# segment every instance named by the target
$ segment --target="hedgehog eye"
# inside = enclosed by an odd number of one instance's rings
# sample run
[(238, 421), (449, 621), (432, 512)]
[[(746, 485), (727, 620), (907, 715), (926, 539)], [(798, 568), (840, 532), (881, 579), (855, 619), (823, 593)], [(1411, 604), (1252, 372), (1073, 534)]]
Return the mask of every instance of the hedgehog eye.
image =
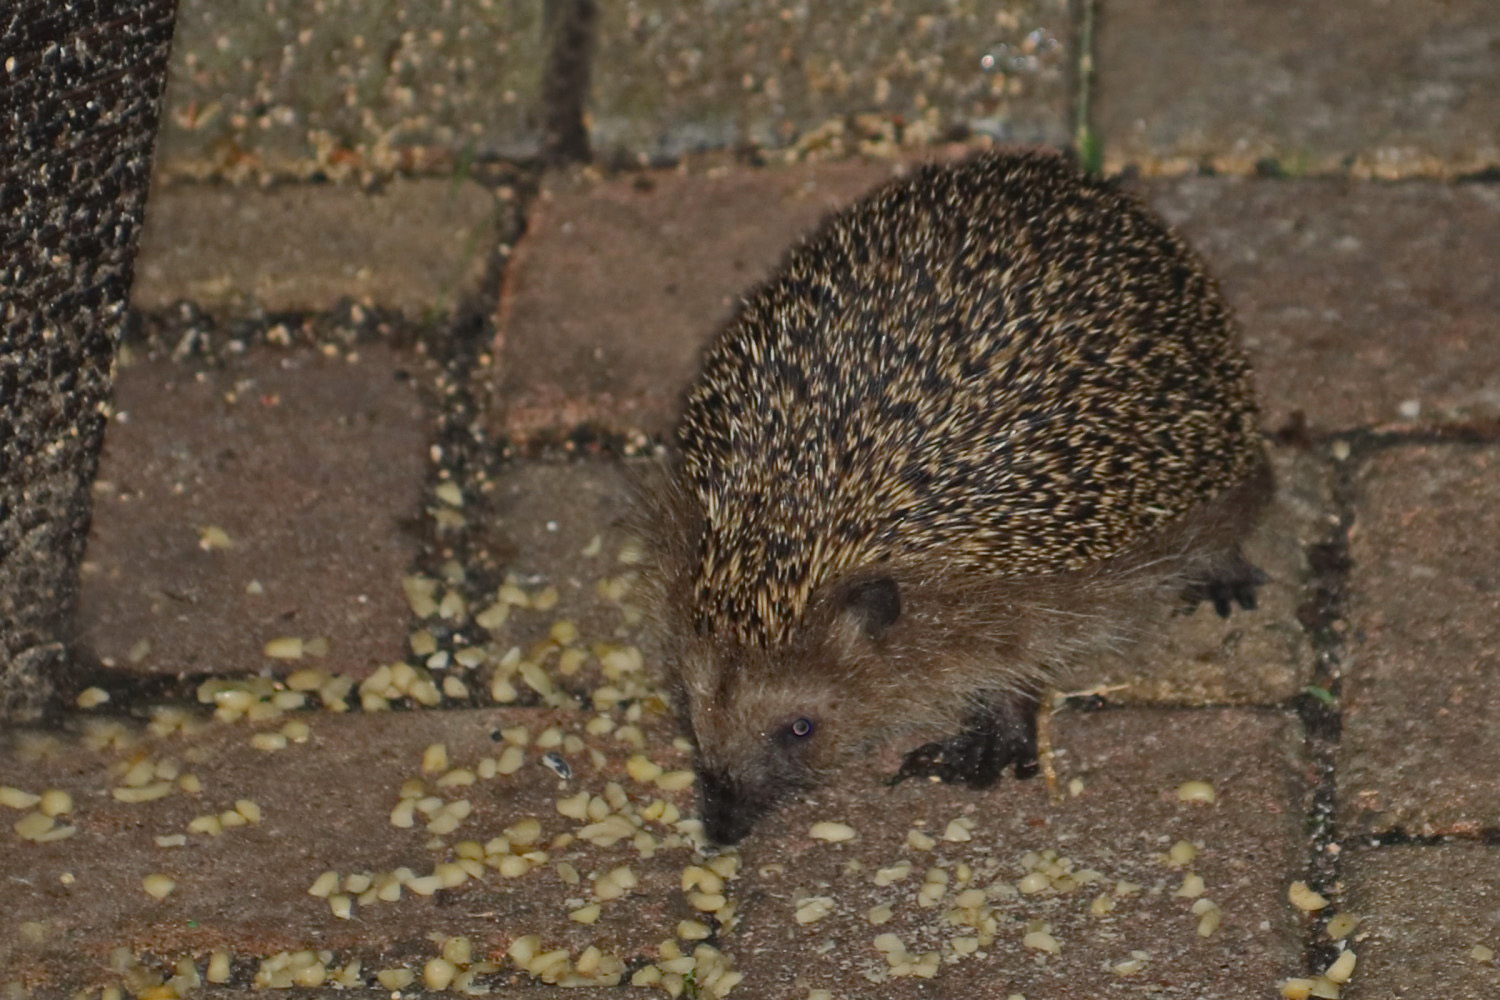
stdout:
[(812, 734), (814, 729), (814, 725), (812, 721), (806, 718), (798, 718), (791, 723), (789, 729), (792, 735), (799, 738), (805, 738)]

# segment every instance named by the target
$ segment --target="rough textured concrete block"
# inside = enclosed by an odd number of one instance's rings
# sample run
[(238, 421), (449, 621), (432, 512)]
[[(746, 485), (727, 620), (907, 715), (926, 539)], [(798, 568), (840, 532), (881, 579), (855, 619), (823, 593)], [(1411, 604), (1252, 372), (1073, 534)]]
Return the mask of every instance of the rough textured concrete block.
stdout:
[(124, 313), (146, 191), (173, 18), (173, 0), (155, 0), (127, 5), (56, 0), (19, 0), (0, 13), (0, 213), (0, 285), (5, 291), (0, 313), (0, 473), (0, 717), (37, 710), (46, 697), (46, 678), (63, 662), (58, 634), (71, 612), (90, 513), (88, 486), (96, 466), (109, 392), (110, 368)]
[[(603, 4), (592, 104), (592, 138), (597, 152), (674, 156), (693, 149), (798, 144), (810, 149), (843, 139), (842, 120), (865, 113), (899, 125), (901, 137), (927, 142), (958, 125), (1011, 141), (1067, 144), (1072, 134), (1068, 84), (1076, 54), (1069, 5), (1061, 0), (1030, 0), (1017, 4), (956, 3), (876, 4), (845, 1), (812, 5), (759, 1), (702, 8), (655, 0)], [(899, 130), (874, 128), (868, 139), (889, 142)]]
[(536, 118), (544, 55), (541, 0), (500, 0), (374, 5), (357, 0), (333, 0), (272, 6), (261, 0), (182, 0), (162, 137), (161, 170), (174, 175), (243, 177), (268, 174), (321, 175), (336, 178), (414, 168), (449, 167), (472, 154), (528, 155), (536, 152), (540, 129)]

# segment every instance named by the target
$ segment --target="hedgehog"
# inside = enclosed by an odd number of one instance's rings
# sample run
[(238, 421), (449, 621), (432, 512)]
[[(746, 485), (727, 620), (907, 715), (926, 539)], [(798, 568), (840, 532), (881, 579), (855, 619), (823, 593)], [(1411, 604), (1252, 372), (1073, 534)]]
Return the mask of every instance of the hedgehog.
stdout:
[(1240, 551), (1273, 489), (1249, 371), (1229, 309), (1199, 259), (1165, 223), (1113, 183), (1081, 173), (1064, 154), (1000, 150), (918, 167), (823, 220), (739, 306), (707, 346), (654, 482), (645, 489), (640, 513), (662, 654), (694, 744), (701, 816), (709, 841), (732, 845), (780, 801), (817, 785), (869, 748), (921, 732), (946, 735), (910, 750), (896, 775), (989, 786), (1009, 767), (1021, 778), (1037, 771), (1036, 711), (1045, 688), (1153, 630), (1159, 616), (1208, 599), (1220, 615), (1252, 607), (1264, 576)]

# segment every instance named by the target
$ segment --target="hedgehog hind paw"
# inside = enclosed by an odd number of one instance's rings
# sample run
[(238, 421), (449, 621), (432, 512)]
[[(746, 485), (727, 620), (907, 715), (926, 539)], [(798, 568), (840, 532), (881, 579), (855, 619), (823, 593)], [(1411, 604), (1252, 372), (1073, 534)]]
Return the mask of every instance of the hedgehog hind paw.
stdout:
[(976, 714), (964, 730), (945, 740), (925, 744), (907, 753), (898, 772), (887, 782), (893, 785), (909, 778), (919, 778), (946, 783), (962, 783), (979, 790), (994, 785), (1007, 767), (1020, 779), (1033, 777), (1039, 769), (1036, 727), (1037, 699), (1027, 696), (1018, 696), (995, 704)]
[(1235, 551), (1224, 563), (1201, 578), (1190, 582), (1183, 588), (1182, 597), (1189, 611), (1204, 602), (1210, 603), (1219, 617), (1228, 618), (1235, 605), (1247, 611), (1256, 609), (1258, 588), (1269, 581), (1268, 575)]

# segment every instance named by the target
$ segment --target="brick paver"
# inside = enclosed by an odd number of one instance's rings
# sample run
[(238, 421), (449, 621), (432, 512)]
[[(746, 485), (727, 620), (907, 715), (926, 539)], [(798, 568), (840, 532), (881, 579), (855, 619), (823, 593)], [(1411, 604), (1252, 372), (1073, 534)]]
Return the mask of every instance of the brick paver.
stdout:
[(1500, 314), (1500, 274), (1491, 264), (1500, 257), (1500, 191), (1492, 185), (1423, 183), (1384, 184), (1326, 180), (1306, 181), (1194, 178), (1142, 184), (1142, 193), (1205, 255), (1240, 317), (1271, 427), (1283, 425), (1298, 412), (1315, 428), (1333, 430), (1372, 425), (1405, 428), (1452, 420), (1494, 419), (1500, 415), (1500, 340), (1493, 335), (1495, 315)]
[(606, 4), (601, 10), (599, 55), (591, 105), (594, 143), (601, 151), (673, 156), (694, 150), (753, 144), (776, 147), (798, 142), (809, 151), (828, 146), (853, 151), (860, 144), (844, 134), (843, 118), (865, 114), (872, 120), (855, 129), (867, 143), (889, 148), (894, 139), (931, 143), (956, 125), (1022, 142), (1065, 143), (1072, 134), (1067, 80), (1077, 56), (1068, 4), (1056, 0), (1025, 0), (999, 8), (970, 0), (940, 5), (875, 5), (843, 0), (811, 6), (755, 0), (718, 8), (711, 17), (663, 0), (640, 0), (627, 4)]
[(423, 362), (377, 344), (330, 353), (261, 348), (203, 370), (163, 359), (121, 365), (95, 497), (96, 508), (83, 576), (78, 623), (82, 644), (105, 663), (145, 673), (252, 673), (270, 664), (260, 655), (267, 641), (281, 637), (327, 640), (327, 668), (359, 675), (404, 655), (407, 606), (400, 580), (415, 558), (418, 540), (402, 527), (419, 513), (430, 420), (417, 392)]
[(182, 298), (208, 310), (324, 310), (343, 297), (418, 314), (446, 307), (478, 289), (506, 206), (476, 183), (432, 179), (396, 180), (372, 193), (349, 187), (283, 186), (264, 191), (189, 184), (161, 185), (150, 200), (133, 297), (135, 307), (153, 311)]
[(534, 117), (544, 58), (541, 0), (467, 4), (401, 4), (375, 10), (356, 0), (268, 8), (262, 0), (184, 0), (179, 4), (167, 102), (158, 158), (163, 174), (240, 178), (252, 174), (324, 175), (344, 179), (364, 173), (462, 162), (466, 150), (515, 156), (534, 154), (539, 137)]
[[(77, 833), (52, 843), (24, 843), (8, 827), (23, 812), (6, 808), (0, 875), (12, 887), (0, 951), (6, 971), (56, 988), (97, 984), (115, 946), (170, 960), (228, 949), (249, 976), (261, 960), (281, 951), (329, 950), (333, 969), (359, 958), (368, 974), (385, 967), (423, 967), (443, 937), (468, 936), (476, 957), (502, 957), (514, 939), (533, 932), (579, 956), (591, 943), (627, 959), (672, 937), (678, 921), (695, 915), (678, 886), (690, 847), (668, 822), (640, 821), (656, 845), (645, 857), (630, 835), (606, 847), (564, 834), (584, 831), (591, 819), (560, 815), (555, 800), (586, 791), (603, 797), (611, 780), (639, 807), (664, 797), (687, 809), (685, 794), (633, 783), (621, 765), (635, 749), (611, 735), (586, 735), (583, 713), (512, 710), (378, 714), (292, 713), (264, 722), (197, 723), (196, 731), (157, 735), (101, 719), (84, 724), (83, 737), (21, 734), (0, 752), (0, 783), (35, 793), (54, 787), (70, 793), (73, 806), (63, 818)], [(626, 864), (639, 881), (625, 899), (605, 901), (593, 925), (568, 918), (593, 895), (592, 878)], [(462, 841), (485, 844), (509, 836), (512, 846), (478, 853), (481, 864), (448, 889), (414, 883), (459, 860)], [(132, 784), (128, 770), (145, 760), (159, 775), (175, 773), (166, 796), (146, 803), (121, 802), (112, 791)], [(430, 800), (403, 829), (391, 821), (406, 783), (415, 781)], [(335, 890), (352, 898), (350, 916), (335, 917), (329, 898), (307, 892), (327, 870), (339, 873)], [(642, 719), (657, 764), (680, 768), (684, 756), (659, 735), (661, 720)], [(289, 721), (306, 721), (309, 732), (280, 751), (257, 749), (250, 738), (280, 732)], [(213, 835), (192, 829), (194, 818), (236, 811), (255, 819)], [(524, 757), (518, 771), (484, 777), (481, 760), (497, 761), (514, 744)], [(398, 899), (360, 899), (362, 874), (375, 890), (399, 877)], [(450, 834), (431, 827), (454, 802), (471, 807)], [(169, 875), (176, 887), (162, 900), (147, 895), (143, 881), (150, 874)], [(566, 783), (538, 762), (549, 751), (564, 758), (573, 771)], [(582, 745), (536, 746), (554, 726), (575, 736)], [(506, 872), (499, 857), (546, 851), (518, 872)], [(447, 764), (424, 772), (425, 751), (435, 743), (446, 747)], [(510, 832), (529, 818), (539, 823), (535, 838)], [(446, 785), (443, 776), (463, 771), (472, 783)], [(113, 730), (117, 742), (96, 750), (86, 748)], [(183, 790), (183, 775), (193, 775), (202, 790)], [(511, 727), (524, 727), (530, 740), (518, 744)], [(576, 882), (564, 880), (564, 862), (574, 866)], [(158, 839), (186, 835), (180, 846)], [(36, 947), (15, 946), (39, 935)]]
[(1345, 672), (1344, 732), (1339, 761), (1340, 814), (1351, 832), (1399, 830), (1418, 835), (1473, 834), (1500, 827), (1500, 752), (1491, 708), (1500, 698), (1500, 614), (1494, 540), (1500, 533), (1500, 449), (1457, 447), (1396, 448), (1375, 457), (1359, 479), (1360, 496), (1352, 542), (1352, 662)]
[[(1278, 979), (1296, 970), (1300, 948), (1299, 920), (1285, 900), (1285, 887), (1302, 865), (1297, 833), (1306, 791), (1294, 766), (1302, 736), (1294, 720), (1277, 712), (1124, 710), (1056, 717), (1057, 771), (1063, 787), (1078, 779), (1077, 793), (1051, 803), (1043, 782), (1004, 780), (989, 792), (907, 783), (885, 792), (874, 782), (895, 758), (879, 759), (839, 785), (768, 819), (743, 845), (746, 867), (742, 928), (725, 940), (754, 995), (790, 999), (818, 986), (839, 995), (917, 996), (929, 994), (905, 987), (874, 942), (879, 934), (894, 933), (913, 958), (935, 950), (945, 954), (935, 994), (1088, 998), (1145, 989), (1160, 997), (1264, 997)], [(977, 933), (953, 914), (960, 892), (979, 888), (999, 927), (974, 956), (956, 957), (949, 942)], [(858, 834), (848, 843), (826, 844), (807, 836), (813, 821), (847, 822)], [(1220, 796), (1213, 806), (1178, 801), (1177, 788), (1189, 779), (1210, 781)], [(1057, 955), (1029, 949), (1021, 939), (1044, 922), (1061, 949)], [(1202, 937), (1194, 904), (1209, 898), (1224, 914), (1217, 929)], [(795, 918), (806, 897), (829, 897), (828, 915), (804, 924)], [(1027, 852), (1061, 858), (1052, 876), (1023, 881), (1038, 863)], [(1176, 866), (1165, 855), (1180, 840), (1197, 845), (1192, 861)], [(1179, 894), (1190, 871), (1203, 879), (1202, 896)], [(906, 837), (913, 828), (936, 839), (930, 847), (914, 848)], [(881, 904), (891, 908), (889, 921), (873, 925), (867, 913)], [(1058, 879), (1062, 869), (1091, 872), (1078, 884)], [(945, 887), (923, 901), (923, 884), (940, 877)]]
[(1226, 172), (1249, 173), (1261, 159), (1272, 159), (1290, 173), (1337, 172), (1349, 168), (1364, 176), (1453, 175), (1500, 166), (1500, 62), (1494, 55), (1500, 31), (1488, 0), (1425, 0), (1396, 4), (1278, 6), (1273, 13), (1254, 1), (1183, 6), (1163, 0), (1112, 1), (1099, 20), (1097, 113), (1110, 170), (1131, 162), (1151, 171), (1188, 171), (1205, 164)]
[(1500, 846), (1473, 843), (1449, 843), (1432, 846), (1400, 846), (1358, 851), (1347, 861), (1349, 909), (1363, 918), (1352, 945), (1358, 957), (1355, 984), (1346, 996), (1351, 1000), (1441, 997), (1451, 1000), (1481, 1000), (1500, 995), (1500, 967), (1494, 958), (1473, 952), (1477, 946), (1500, 954)]

